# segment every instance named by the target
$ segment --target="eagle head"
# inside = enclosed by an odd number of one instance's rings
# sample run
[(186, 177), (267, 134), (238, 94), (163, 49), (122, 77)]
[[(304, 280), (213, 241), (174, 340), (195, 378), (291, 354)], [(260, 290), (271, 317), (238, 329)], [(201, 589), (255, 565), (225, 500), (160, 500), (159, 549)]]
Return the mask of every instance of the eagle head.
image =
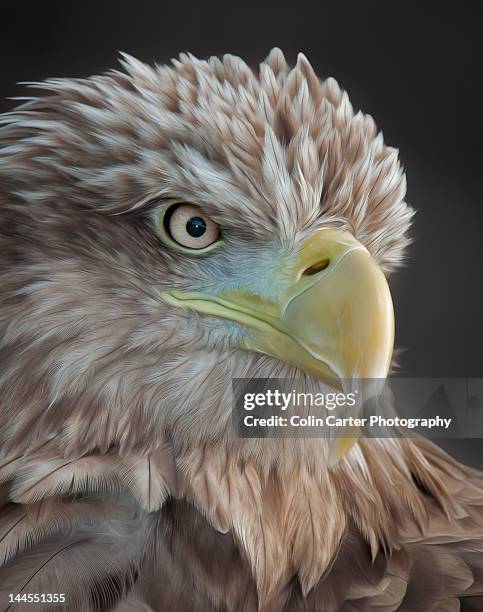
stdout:
[(0, 314), (2, 362), (17, 426), (8, 444), (26, 447), (55, 433), (63, 448), (82, 452), (116, 446), (123, 450), (155, 447), (166, 432), (175, 439), (218, 439), (225, 436), (230, 422), (230, 383), (234, 377), (300, 377), (335, 384), (342, 379), (386, 377), (393, 349), (393, 310), (385, 275), (402, 261), (412, 210), (404, 201), (405, 179), (395, 149), (386, 146), (371, 117), (355, 111), (334, 78), (320, 81), (302, 53), (290, 70), (281, 51), (274, 48), (255, 74), (240, 58), (229, 55), (204, 61), (184, 53), (170, 66), (150, 67), (124, 54), (124, 70), (88, 79), (50, 80), (40, 85), (47, 94), (29, 99), (2, 119), (0, 165), (3, 186), (0, 228), (2, 294)]

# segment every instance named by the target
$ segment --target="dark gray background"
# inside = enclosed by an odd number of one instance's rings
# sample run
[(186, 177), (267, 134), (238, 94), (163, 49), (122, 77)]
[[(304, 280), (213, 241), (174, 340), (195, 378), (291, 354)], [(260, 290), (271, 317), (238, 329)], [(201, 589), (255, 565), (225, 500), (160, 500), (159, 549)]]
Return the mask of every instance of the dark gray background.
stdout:
[[(397, 345), (405, 351), (400, 355), (401, 375), (416, 377), (483, 377), (481, 342), (483, 337), (481, 273), (483, 261), (482, 150), (482, 71), (481, 2), (420, 3), (367, 1), (267, 2), (251, 3), (229, 0), (219, 4), (197, 0), (164, 2), (154, 0), (61, 2), (42, 0), (0, 3), (0, 111), (13, 107), (6, 97), (23, 94), (16, 82), (63, 76), (85, 76), (112, 68), (121, 49), (147, 61), (164, 62), (186, 49), (200, 56), (230, 52), (241, 55), (255, 66), (274, 44), (281, 47), (292, 62), (301, 49), (321, 76), (333, 75), (348, 92), (355, 107), (373, 115), (390, 145), (397, 146), (408, 175), (408, 201), (418, 210), (413, 231), (414, 240), (405, 269), (391, 279), (397, 318)], [(465, 460), (483, 466), (483, 442), (460, 443), (452, 448)]]

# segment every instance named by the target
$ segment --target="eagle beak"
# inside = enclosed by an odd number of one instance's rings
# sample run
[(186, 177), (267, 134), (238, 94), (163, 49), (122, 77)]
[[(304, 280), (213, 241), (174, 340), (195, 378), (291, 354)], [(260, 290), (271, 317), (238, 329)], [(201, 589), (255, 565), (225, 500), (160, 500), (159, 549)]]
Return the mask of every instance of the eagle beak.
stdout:
[(336, 384), (345, 379), (362, 378), (385, 378), (390, 365), (394, 339), (394, 317), (391, 296), (386, 279), (365, 248), (348, 233), (326, 229), (315, 234), (302, 245), (294, 268), (289, 272), (293, 280), (281, 294), (276, 304), (270, 303), (264, 308), (259, 299), (237, 293), (222, 296), (236, 302), (238, 307), (259, 313), (263, 311), (262, 320), (272, 326), (276, 331), (261, 329), (243, 340), (245, 348), (264, 353), (300, 367), (316, 377)]
[(174, 305), (234, 321), (252, 331), (240, 340), (241, 348), (269, 355), (301, 368), (315, 377), (340, 387), (343, 380), (358, 378), (368, 379), (385, 378), (389, 369), (394, 343), (394, 315), (390, 292), (384, 275), (365, 248), (348, 232), (332, 229), (321, 229), (303, 243), (294, 262), (283, 273), (283, 278), (273, 281), (280, 285), (279, 298), (274, 301), (240, 290), (226, 291), (216, 295), (188, 292), (174, 291), (163, 293), (164, 299)]

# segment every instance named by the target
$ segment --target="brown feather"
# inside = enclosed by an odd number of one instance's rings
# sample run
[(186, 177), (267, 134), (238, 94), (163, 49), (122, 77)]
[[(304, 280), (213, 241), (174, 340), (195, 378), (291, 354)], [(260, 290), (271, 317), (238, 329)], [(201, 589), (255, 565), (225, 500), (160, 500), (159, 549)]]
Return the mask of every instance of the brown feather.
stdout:
[[(347, 95), (332, 78), (320, 81), (302, 54), (292, 69), (276, 48), (255, 72), (234, 55), (201, 60), (184, 53), (170, 65), (151, 67), (123, 54), (123, 70), (85, 79), (54, 79), (35, 86), (45, 91), (0, 118), (0, 502), (0, 592), (62, 592), (67, 594), (66, 610), (279, 612), (306, 609), (316, 611), (447, 612), (476, 609), (483, 597), (483, 475), (456, 462), (423, 439), (361, 439), (335, 467), (329, 467), (330, 439), (235, 439), (231, 425), (231, 383), (234, 378), (298, 378), (311, 389), (320, 383), (293, 366), (237, 349), (238, 327), (211, 317), (199, 317), (171, 308), (161, 297), (162, 288), (244, 287), (272, 299), (271, 280), (311, 231), (334, 225), (352, 232), (386, 273), (402, 263), (413, 211), (405, 202), (405, 177), (395, 149), (386, 146), (371, 117), (354, 111)], [(153, 212), (163, 197), (195, 202), (226, 229), (226, 247), (205, 258), (185, 257), (163, 244), (153, 226)]]

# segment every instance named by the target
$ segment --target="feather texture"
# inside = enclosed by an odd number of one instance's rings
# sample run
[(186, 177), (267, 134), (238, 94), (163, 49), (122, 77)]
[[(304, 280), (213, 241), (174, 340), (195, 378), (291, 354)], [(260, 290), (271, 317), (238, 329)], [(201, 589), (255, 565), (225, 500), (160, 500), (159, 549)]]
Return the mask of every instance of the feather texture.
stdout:
[[(359, 440), (336, 466), (329, 467), (330, 439), (235, 439), (233, 434), (231, 385), (233, 378), (298, 378), (310, 389), (321, 384), (297, 368), (265, 356), (240, 351), (236, 341), (244, 331), (232, 323), (173, 309), (160, 296), (162, 289), (244, 289), (269, 300), (277, 296), (271, 278), (296, 256), (301, 241), (318, 228), (336, 226), (351, 231), (387, 273), (402, 263), (413, 211), (405, 202), (405, 177), (396, 150), (386, 145), (371, 116), (354, 111), (347, 95), (332, 77), (321, 81), (302, 54), (292, 68), (276, 48), (255, 72), (234, 55), (202, 60), (183, 53), (168, 66), (150, 67), (127, 55), (122, 55), (122, 69), (86, 79), (52, 79), (36, 86), (44, 91), (0, 118), (0, 586), (0, 610), (11, 609), (6, 593), (64, 593), (66, 611), (293, 612), (301, 609), (324, 612), (448, 612), (479, 609), (483, 596), (483, 475), (455, 462), (431, 443), (420, 439)], [(197, 203), (223, 227), (225, 246), (208, 257), (185, 256), (162, 243), (152, 221), (161, 198)], [(15, 610), (31, 610), (30, 604), (15, 604)]]

